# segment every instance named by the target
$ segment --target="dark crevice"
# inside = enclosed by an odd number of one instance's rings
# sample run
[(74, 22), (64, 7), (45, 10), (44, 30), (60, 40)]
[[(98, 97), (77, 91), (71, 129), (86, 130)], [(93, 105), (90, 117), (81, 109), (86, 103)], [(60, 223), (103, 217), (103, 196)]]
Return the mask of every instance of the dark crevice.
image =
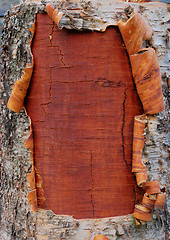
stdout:
[(42, 107), (43, 111), (44, 111), (45, 117), (47, 117), (47, 113), (44, 107)]
[(134, 11), (133, 7), (131, 7), (130, 5), (128, 6), (124, 9), (124, 13), (126, 14), (127, 18), (130, 18), (132, 15)]
[(126, 90), (127, 92), (127, 87), (124, 91), (124, 95), (123, 106), (123, 113), (122, 126), (121, 130), (122, 142), (123, 158), (123, 160), (125, 163), (127, 167), (128, 168), (129, 168), (125, 157), (125, 146), (124, 133), (125, 119), (125, 106), (127, 95)]
[(53, 102), (48, 102), (40, 104), (40, 106), (45, 106), (51, 104)]
[(61, 62), (64, 67), (66, 66), (65, 62), (64, 61), (64, 56), (59, 46), (60, 45), (56, 45), (56, 46), (58, 50)]
[(140, 51), (135, 54), (138, 55), (139, 55), (144, 53), (148, 51), (149, 50), (140, 50)]
[(91, 182), (91, 189), (88, 190), (91, 191), (91, 198), (92, 212), (92, 216), (94, 219), (94, 201), (92, 192), (94, 189), (94, 184), (93, 169), (93, 153), (91, 149), (90, 152), (90, 168)]
[(49, 88), (49, 102), (52, 103), (52, 96), (51, 92), (52, 88), (52, 67), (50, 67), (50, 75)]
[(50, 44), (52, 48), (52, 42), (53, 34), (55, 25), (54, 21), (53, 23), (50, 35), (49, 36)]

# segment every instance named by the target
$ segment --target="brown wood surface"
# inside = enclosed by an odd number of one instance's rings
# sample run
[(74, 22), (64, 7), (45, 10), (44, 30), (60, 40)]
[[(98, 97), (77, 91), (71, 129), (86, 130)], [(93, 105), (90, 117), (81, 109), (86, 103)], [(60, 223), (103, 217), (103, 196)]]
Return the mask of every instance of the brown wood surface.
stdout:
[(104, 33), (87, 31), (81, 32), (73, 30), (58, 30), (48, 15), (37, 14), (36, 31), (32, 49), (35, 61), (34, 73), (26, 100), (26, 110), (32, 120), (34, 137), (35, 165), (43, 181), (42, 185), (46, 201), (44, 205), (39, 207), (52, 210), (57, 214), (67, 214), (72, 215), (76, 218), (96, 218), (123, 215), (133, 212), (135, 199), (134, 189), (136, 185), (134, 176), (131, 172), (132, 144), (133, 116), (144, 113), (133, 82), (129, 60), (117, 27), (109, 27)]

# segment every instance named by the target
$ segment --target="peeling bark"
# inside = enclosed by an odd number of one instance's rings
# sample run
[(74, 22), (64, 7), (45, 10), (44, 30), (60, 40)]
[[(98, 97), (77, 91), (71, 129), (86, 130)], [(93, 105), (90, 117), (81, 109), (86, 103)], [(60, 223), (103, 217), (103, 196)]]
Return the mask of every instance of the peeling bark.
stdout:
[[(26, 102), (26, 109), (33, 122), (35, 137), (35, 164), (43, 180), (46, 203), (44, 207), (51, 209), (56, 213), (72, 214), (78, 218), (84, 218), (119, 215), (132, 212), (134, 205), (134, 196), (133, 187), (135, 186), (134, 177), (130, 169), (131, 159), (133, 116), (143, 112), (133, 82), (128, 58), (125, 50), (122, 46), (122, 40), (117, 27), (107, 29), (105, 33), (80, 32), (63, 30), (58, 30), (47, 15), (37, 14), (37, 32), (34, 39), (33, 50), (35, 61), (35, 69)], [(50, 46), (48, 37), (52, 26), (53, 32)], [(125, 121), (125, 108), (128, 103), (128, 109)], [(44, 110), (40, 111), (42, 105), (46, 111), (44, 117)], [(128, 193), (122, 197), (120, 191)], [(108, 56), (109, 51), (113, 52), (113, 56)], [(122, 174), (121, 182), (118, 176)], [(126, 159), (127, 166), (123, 166)], [(92, 156), (89, 160), (89, 151)], [(119, 59), (119, 52), (122, 58)], [(107, 42), (107, 46), (103, 43)]]
[[(16, 80), (21, 78), (22, 72), (27, 62), (31, 62), (29, 43), (30, 36), (29, 29), (34, 21), (35, 13), (44, 11), (44, 7), (38, 0), (36, 3), (30, 2), (18, 6), (8, 11), (5, 17), (4, 27), (2, 39), (2, 77), (1, 90), (2, 108), (0, 117), (2, 122), (1, 155), (1, 180), (2, 184), (1, 189), (2, 198), (1, 205), (1, 239), (8, 239), (66, 239), (73, 240), (85, 239), (93, 239), (96, 234), (104, 234), (110, 239), (158, 239), (168, 239), (168, 231), (169, 221), (168, 217), (169, 207), (169, 200), (167, 199), (165, 206), (165, 210), (154, 210), (152, 221), (144, 226), (135, 226), (134, 218), (130, 215), (120, 217), (86, 220), (76, 220), (69, 216), (57, 216), (49, 210), (42, 210), (32, 213), (30, 204), (28, 203), (27, 196), (30, 190), (27, 181), (27, 175), (31, 168), (30, 156), (29, 152), (25, 149), (22, 136), (26, 129), (28, 132), (30, 127), (28, 118), (23, 111), (18, 115), (7, 109), (6, 106), (12, 86)], [(161, 187), (168, 182), (168, 155), (167, 151), (168, 145), (167, 135), (168, 111), (168, 90), (167, 81), (169, 72), (167, 59), (168, 41), (168, 36), (167, 32), (168, 24), (168, 5), (159, 3), (149, 3), (145, 4), (131, 4), (146, 17), (154, 30), (153, 45), (156, 50), (162, 75), (162, 82), (165, 106), (165, 111), (154, 116), (150, 116), (148, 120), (148, 129), (146, 133), (147, 140), (143, 150), (143, 156), (147, 160), (146, 164), (149, 180), (159, 179)], [(117, 22), (117, 13), (125, 7), (126, 3), (109, 1), (105, 3), (92, 2), (90, 7), (83, 10), (81, 14), (74, 13), (70, 6), (73, 8), (79, 3), (62, 3), (67, 4), (68, 12), (68, 16), (72, 15), (73, 22), (71, 23), (70, 18), (63, 16), (60, 22), (60, 27), (66, 24), (66, 28), (74, 28), (79, 29), (88, 28), (94, 30), (103, 30), (107, 25), (111, 25)], [(91, 17), (85, 19), (81, 18), (83, 11)], [(15, 48), (17, 54), (17, 58), (13, 58), (12, 53)], [(86, 3), (81, 1), (81, 6), (85, 7)], [(44, 115), (46, 114), (44, 107)]]

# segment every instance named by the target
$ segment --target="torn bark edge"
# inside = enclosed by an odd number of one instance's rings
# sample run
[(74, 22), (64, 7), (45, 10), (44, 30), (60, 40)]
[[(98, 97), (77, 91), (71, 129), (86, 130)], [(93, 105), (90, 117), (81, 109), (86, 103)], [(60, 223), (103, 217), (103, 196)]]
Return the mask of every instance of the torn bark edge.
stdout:
[[(122, 20), (118, 21), (118, 26), (129, 54), (132, 67), (132, 71), (137, 87), (138, 94), (140, 95), (140, 89), (142, 89), (142, 84), (144, 83), (151, 82), (147, 87), (147, 93), (145, 94), (145, 86), (142, 94), (147, 95), (153, 91), (155, 82), (155, 77), (154, 73), (158, 73), (159, 77), (156, 77), (159, 88), (154, 96), (156, 100), (156, 106), (158, 110), (146, 110), (143, 98), (140, 97), (143, 105), (146, 114), (153, 114), (164, 110), (162, 91), (161, 84), (160, 71), (155, 52), (151, 63), (148, 68), (146, 66), (150, 59), (150, 55), (154, 50), (150, 48), (146, 49), (141, 49), (142, 41), (151, 39), (153, 31), (140, 14), (135, 9), (130, 6), (125, 8), (125, 14), (127, 15), (126, 22)], [(153, 206), (152, 200), (155, 204), (155, 208), (163, 208), (165, 201), (166, 193), (160, 191), (157, 181), (151, 182), (147, 182), (147, 171), (142, 159), (142, 152), (144, 145), (144, 131), (147, 120), (147, 115), (135, 116), (134, 127), (133, 149), (132, 172), (136, 173), (137, 184), (145, 188), (146, 188), (146, 193), (143, 198), (142, 203), (144, 205), (136, 205), (134, 211), (134, 215), (137, 225), (145, 223), (145, 221), (151, 221), (151, 210)], [(25, 146), (31, 150), (32, 171), (28, 174), (27, 178), (30, 184), (31, 191), (28, 195), (28, 199), (32, 206), (33, 211), (38, 210), (38, 205), (41, 206), (44, 204), (45, 198), (43, 197), (42, 180), (40, 176), (34, 167), (33, 136), (31, 127), (30, 135), (25, 144)], [(28, 63), (24, 69), (24, 73), (21, 79), (17, 80), (13, 87), (11, 95), (7, 105), (8, 108), (18, 113), (24, 106), (24, 100), (29, 86), (33, 71), (34, 61), (32, 53), (32, 63)], [(56, 11), (52, 4), (47, 4), (46, 9), (48, 14), (58, 26), (63, 14), (64, 13)], [(30, 30), (33, 35), (30, 41), (30, 49), (35, 30), (35, 22)], [(145, 103), (152, 107), (153, 102), (148, 98)], [(148, 70), (145, 75), (141, 78), (142, 71), (145, 67)], [(39, 199), (37, 199), (37, 190), (39, 193)], [(143, 56), (143, 63), (139, 60)], [(136, 68), (136, 61), (140, 64)], [(138, 67), (141, 67), (140, 71), (137, 71)], [(158, 102), (157, 100), (157, 96), (159, 96)], [(152, 190), (156, 188), (158, 190)]]
[(132, 167), (132, 171), (136, 176), (137, 185), (142, 188), (146, 191), (143, 197), (142, 202), (141, 204), (137, 205), (135, 205), (134, 213), (133, 214), (136, 220), (136, 225), (145, 224), (145, 221), (150, 221), (152, 220), (151, 215), (152, 217), (152, 213), (151, 210), (156, 209), (163, 209), (164, 207), (166, 196), (166, 188), (161, 190), (160, 185), (158, 181), (148, 181), (146, 166), (144, 165), (144, 161), (142, 157), (142, 153), (144, 145), (144, 131), (147, 126), (148, 120), (148, 116), (144, 115), (136, 116), (135, 116), (134, 120), (133, 141), (133, 150)]
[[(124, 10), (125, 13), (128, 18), (126, 22), (125, 23), (122, 19), (118, 22), (118, 26), (127, 49), (128, 54), (131, 55), (136, 53), (140, 50), (142, 46), (142, 42), (145, 40), (147, 40), (151, 39), (153, 32), (152, 28), (147, 23), (145, 19), (137, 12), (137, 10), (130, 6), (127, 6)], [(129, 14), (130, 11), (130, 16)]]
[[(26, 141), (25, 142), (25, 147), (29, 149), (30, 150), (30, 154), (32, 166), (31, 172), (27, 174), (27, 179), (29, 183), (29, 186), (31, 190), (28, 194), (28, 200), (32, 206), (32, 210), (34, 211), (38, 210), (38, 205), (42, 206), (46, 200), (44, 197), (44, 192), (42, 188), (42, 180), (34, 165), (34, 147), (33, 132), (32, 127), (31, 120), (29, 117), (30, 123), (30, 132), (28, 137)], [(32, 63), (27, 63), (25, 69), (24, 67), (24, 72), (20, 79), (15, 82), (9, 99), (7, 105), (8, 108), (17, 113), (19, 113), (24, 107), (24, 101), (31, 79), (33, 71), (34, 65), (34, 60), (32, 52), (30, 50), (30, 53), (32, 57)], [(35, 23), (34, 21), (32, 28), (29, 29), (32, 34), (32, 36), (30, 40), (30, 48), (31, 50), (32, 42), (35, 32)], [(38, 196), (37, 198), (37, 194), (38, 192)]]
[(32, 127), (31, 120), (29, 117), (30, 123), (30, 132), (28, 137), (26, 141), (25, 142), (25, 147), (29, 149), (30, 153), (31, 161), (32, 165), (31, 172), (27, 174), (27, 179), (29, 183), (29, 186), (31, 190), (28, 194), (28, 200), (32, 206), (32, 210), (34, 211), (38, 210), (38, 207), (43, 207), (46, 200), (44, 196), (44, 191), (42, 187), (42, 179), (35, 166), (34, 161), (34, 143), (33, 132)]
[(46, 11), (47, 13), (50, 17), (57, 25), (59, 28), (59, 23), (64, 13), (62, 12), (58, 12), (58, 10), (53, 8), (55, 7), (50, 3), (49, 2), (46, 6)]
[[(27, 63), (25, 68), (24, 69), (24, 73), (21, 77), (21, 79), (20, 79), (15, 82), (9, 99), (7, 105), (8, 108), (17, 113), (19, 113), (24, 106), (24, 100), (29, 86), (33, 71), (34, 63), (32, 52), (31, 53), (32, 59), (32, 63)], [(29, 29), (32, 34), (32, 36), (30, 42), (30, 48), (31, 50), (32, 41), (35, 31), (35, 23), (33, 23), (33, 27), (30, 29)]]
[(142, 49), (138, 52), (136, 54), (130, 55), (130, 59), (132, 70), (132, 72), (136, 86), (138, 94), (141, 100), (145, 114), (155, 114), (160, 112), (164, 110), (165, 109), (164, 104), (162, 91), (161, 80), (161, 76), (159, 64), (156, 55), (155, 50), (152, 48), (146, 48)]
[(152, 215), (151, 210), (155, 207), (163, 210), (166, 196), (166, 192), (161, 192), (160, 186), (158, 181), (148, 181), (146, 166), (144, 165), (144, 161), (142, 158), (142, 153), (144, 145), (144, 132), (148, 119), (147, 114), (155, 114), (160, 112), (165, 109), (164, 105), (161, 82), (161, 78), (160, 69), (154, 48), (147, 48), (141, 49), (143, 40), (150, 40), (153, 32), (151, 28), (139, 13), (131, 6), (127, 6), (124, 10), (126, 17), (118, 22), (118, 26), (123, 38), (129, 56), (132, 69), (132, 73), (136, 85), (137, 91), (142, 103), (144, 111), (144, 115), (136, 116), (134, 118), (133, 143), (132, 170), (136, 176), (137, 185), (147, 190), (143, 197), (141, 205), (135, 205), (134, 213), (133, 214), (136, 220), (136, 225), (145, 224), (145, 221), (151, 221), (151, 217)]
[(141, 115), (139, 116), (135, 116), (134, 121), (133, 140), (133, 146), (132, 165), (132, 172), (136, 174), (137, 185), (140, 186), (147, 180), (147, 171), (142, 159), (142, 153), (144, 146), (144, 132), (146, 125), (147, 121), (147, 117), (145, 115)]
[(127, 6), (124, 11), (128, 18), (128, 19), (125, 23), (122, 19), (118, 22), (118, 26), (121, 33), (127, 50), (130, 58), (131, 68), (132, 66), (132, 72), (137, 89), (138, 94), (141, 100), (145, 114), (155, 114), (160, 112), (165, 109), (164, 104), (162, 90), (161, 81), (161, 77), (159, 64), (156, 55), (154, 48), (147, 48), (141, 49), (143, 40), (150, 40), (153, 32), (151, 28), (147, 23), (145, 19), (133, 8), (131, 6)]
[(28, 200), (32, 206), (32, 210), (34, 211), (38, 210), (37, 195), (36, 182), (35, 175), (34, 158), (34, 145), (32, 129), (31, 120), (30, 118), (30, 132), (28, 137), (26, 141), (25, 142), (25, 147), (29, 149), (30, 151), (31, 160), (32, 166), (31, 172), (27, 174), (27, 179), (29, 183), (31, 191), (28, 194)]

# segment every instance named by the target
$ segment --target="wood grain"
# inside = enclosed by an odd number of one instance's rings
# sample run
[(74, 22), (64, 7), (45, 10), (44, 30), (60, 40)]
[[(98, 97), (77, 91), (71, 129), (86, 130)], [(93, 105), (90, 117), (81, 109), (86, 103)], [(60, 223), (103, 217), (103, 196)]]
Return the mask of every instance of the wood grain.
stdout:
[(123, 215), (133, 212), (135, 199), (134, 189), (136, 184), (134, 176), (131, 172), (133, 117), (142, 114), (143, 110), (133, 82), (129, 61), (118, 27), (110, 27), (103, 33), (86, 31), (82, 32), (70, 30), (58, 30), (49, 17), (44, 14), (37, 14), (36, 31), (32, 49), (35, 61), (35, 67), (30, 87), (25, 104), (27, 112), (32, 119), (34, 138), (35, 166), (42, 179), (42, 185), (46, 200), (45, 204), (38, 206), (52, 210), (57, 214), (67, 214), (72, 215), (76, 218), (96, 218)]

